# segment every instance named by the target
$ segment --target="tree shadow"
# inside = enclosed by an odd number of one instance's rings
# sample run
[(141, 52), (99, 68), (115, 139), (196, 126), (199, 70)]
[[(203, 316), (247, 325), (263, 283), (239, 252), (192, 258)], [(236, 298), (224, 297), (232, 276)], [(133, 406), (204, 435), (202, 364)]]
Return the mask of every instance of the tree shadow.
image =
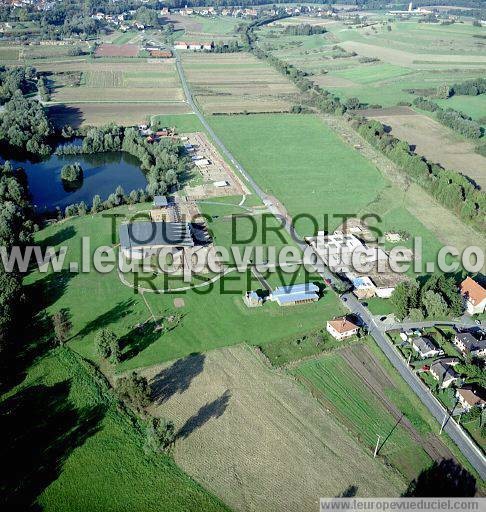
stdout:
[(3, 462), (0, 472), (0, 504), (4, 510), (18, 509), (27, 510), (39, 509), (35, 502), (44, 489), (59, 477), (64, 463), (73, 451), (99, 430), (106, 409), (102, 406), (75, 409), (69, 400), (70, 382), (66, 380), (52, 386), (36, 385), (24, 389), (0, 404), (0, 424), (3, 432), (7, 434), (8, 443), (2, 443), (0, 450), (0, 457)]
[(84, 337), (94, 331), (104, 328), (110, 324), (115, 323), (122, 318), (128, 315), (132, 312), (132, 307), (134, 303), (134, 299), (127, 299), (118, 303), (108, 311), (99, 316), (94, 320), (88, 323), (75, 335), (79, 337)]
[(126, 360), (134, 357), (147, 348), (159, 338), (163, 332), (159, 328), (158, 324), (154, 321), (150, 321), (140, 326), (134, 328), (120, 339), (120, 345), (122, 352), (122, 360)]
[(228, 405), (231, 394), (227, 389), (219, 398), (201, 407), (197, 413), (187, 420), (185, 424), (181, 428), (176, 435), (176, 439), (184, 439), (206, 423), (212, 418), (218, 418), (222, 416)]
[(59, 104), (57, 105), (53, 105), (48, 107), (48, 114), (49, 118), (53, 125), (57, 129), (61, 129), (64, 125), (69, 125), (73, 128), (76, 129), (80, 128), (84, 119), (84, 115), (80, 108), (71, 106), (68, 106), (64, 104)]
[(59, 245), (68, 240), (74, 237), (76, 233), (76, 229), (72, 226), (68, 226), (61, 229), (57, 231), (57, 232), (41, 241), (39, 245), (45, 250), (48, 247), (53, 247)]
[(157, 404), (161, 404), (177, 393), (182, 393), (188, 389), (193, 379), (202, 372), (204, 366), (205, 354), (193, 353), (185, 357), (176, 361), (169, 367), (165, 369), (155, 376), (150, 383), (152, 392), (152, 398)]
[(337, 498), (343, 498), (354, 497), (357, 495), (358, 487), (354, 485), (352, 485), (347, 488), (339, 495), (338, 494)]
[(76, 274), (71, 272), (67, 269), (64, 269), (60, 272), (52, 272), (45, 274), (45, 276), (34, 283), (26, 286), (26, 292), (29, 297), (29, 301), (32, 306), (32, 314), (39, 312), (53, 304), (63, 296), (69, 282)]
[(407, 497), (471, 497), (476, 495), (476, 480), (468, 471), (459, 465), (453, 459), (443, 459), (442, 461), (433, 463), (430, 467), (421, 472), (418, 477), (411, 482), (402, 496)]

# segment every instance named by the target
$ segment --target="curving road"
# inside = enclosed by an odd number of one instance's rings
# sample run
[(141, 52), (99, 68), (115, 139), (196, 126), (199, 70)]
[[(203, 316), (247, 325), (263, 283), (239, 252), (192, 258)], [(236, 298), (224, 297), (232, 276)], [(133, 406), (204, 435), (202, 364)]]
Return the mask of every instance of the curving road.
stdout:
[[(360, 317), (368, 327), (369, 332), (383, 352), (399, 373), (419, 398), (441, 425), (447, 416), (447, 419), (443, 429), (452, 439), (483, 480), (486, 480), (486, 458), (475, 444), (432, 394), (426, 386), (408, 366), (403, 358), (385, 334), (388, 327), (381, 323), (377, 323), (369, 311), (350, 293), (345, 293), (341, 298), (350, 311)], [(194, 100), (185, 76), (179, 55), (173, 50), (176, 60), (176, 66), (187, 101), (200, 121), (219, 148), (252, 187), (271, 213), (279, 218), (292, 238), (303, 251), (308, 247), (305, 242), (297, 237), (294, 229), (287, 217), (260, 187), (245, 170), (215, 133), (200, 111)], [(333, 281), (337, 278), (321, 264), (320, 273), (324, 279), (329, 279)], [(406, 327), (418, 326), (418, 324), (411, 324)]]

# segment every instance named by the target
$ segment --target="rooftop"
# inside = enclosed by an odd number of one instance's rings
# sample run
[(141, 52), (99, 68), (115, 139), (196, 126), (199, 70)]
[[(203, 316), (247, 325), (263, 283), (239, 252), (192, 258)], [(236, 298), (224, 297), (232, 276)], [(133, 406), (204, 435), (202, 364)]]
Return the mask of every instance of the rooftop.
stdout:
[(473, 305), (477, 305), (486, 300), (486, 289), (474, 280), (468, 276), (461, 284), (460, 289), (461, 295), (465, 296)]
[(121, 224), (119, 230), (120, 242), (122, 249), (133, 249), (147, 247), (193, 247), (194, 243), (191, 230), (191, 226), (187, 223), (161, 222), (142, 221), (138, 222)]
[(464, 387), (457, 390), (457, 392), (469, 405), (473, 406), (478, 405), (482, 405), (486, 404), (486, 390), (477, 387), (467, 386), (469, 387)]
[(331, 320), (329, 320), (328, 323), (330, 325), (338, 332), (342, 334), (356, 329), (359, 327), (345, 317), (342, 317)]

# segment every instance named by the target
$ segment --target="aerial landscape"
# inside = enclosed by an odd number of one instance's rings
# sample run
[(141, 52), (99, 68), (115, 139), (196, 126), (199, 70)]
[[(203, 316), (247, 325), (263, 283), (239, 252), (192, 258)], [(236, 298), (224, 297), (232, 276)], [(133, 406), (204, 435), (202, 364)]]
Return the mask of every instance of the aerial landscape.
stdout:
[(486, 0), (354, 0), (270, 3), (263, 0), (0, 0), (0, 425), (6, 434), (0, 449), (0, 504), (2, 510), (89, 511), (322, 511), (334, 507), (381, 510), (427, 498), (424, 508), (486, 511)]

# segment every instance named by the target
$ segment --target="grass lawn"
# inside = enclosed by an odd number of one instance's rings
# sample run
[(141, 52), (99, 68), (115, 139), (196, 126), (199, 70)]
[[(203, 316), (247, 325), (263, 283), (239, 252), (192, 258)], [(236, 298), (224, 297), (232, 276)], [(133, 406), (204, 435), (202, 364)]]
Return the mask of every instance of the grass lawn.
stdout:
[(444, 99), (434, 100), (443, 108), (450, 108), (461, 111), (472, 117), (474, 120), (484, 119), (486, 116), (486, 101), (484, 95), (472, 96), (464, 96), (453, 96), (448, 99)]
[[(316, 116), (310, 115), (283, 115), (215, 116), (209, 119), (213, 128), (245, 168), (255, 179), (264, 190), (281, 200), (291, 215), (305, 214), (312, 215), (320, 227), (325, 226), (324, 215), (343, 213), (354, 214), (373, 200), (384, 185), (384, 180), (378, 170), (356, 151), (346, 145), (326, 126)], [(312, 234), (316, 226), (304, 219), (297, 223), (298, 233)], [(335, 228), (341, 221), (337, 218), (329, 218), (329, 228)]]
[(384, 299), (377, 297), (371, 297), (373, 298), (364, 299), (363, 303), (364, 302), (368, 304), (368, 308), (373, 315), (386, 315), (390, 314), (394, 312), (394, 307), (389, 299)]
[(30, 368), (24, 383), (0, 400), (2, 430), (8, 434), (9, 442), (0, 449), (3, 460), (9, 460), (9, 470), (0, 481), (2, 500), (7, 509), (41, 509), (46, 511), (127, 510), (140, 511), (153, 510), (170, 511), (205, 510), (218, 511), (227, 509), (218, 499), (212, 496), (182, 471), (166, 454), (144, 453), (144, 428), (140, 421), (121, 408), (104, 381), (94, 369), (67, 347), (51, 351)]
[[(326, 291), (320, 302), (292, 308), (281, 308), (272, 302), (260, 308), (248, 309), (241, 300), (244, 291), (262, 287), (250, 274), (233, 272), (209, 288), (195, 289), (179, 294), (134, 293), (133, 289), (122, 284), (116, 271), (100, 275), (92, 269), (89, 273), (72, 274), (67, 271), (61, 274), (33, 272), (25, 279), (27, 286), (43, 287), (45, 306), (50, 313), (66, 307), (72, 315), (73, 335), (70, 345), (84, 356), (96, 360), (93, 341), (96, 330), (107, 326), (123, 339), (124, 362), (120, 364), (119, 370), (155, 364), (190, 354), (242, 342), (261, 344), (321, 327), (326, 318), (339, 314), (340, 306), (334, 292)], [(80, 261), (80, 236), (90, 237), (92, 250), (100, 245), (111, 245), (111, 219), (96, 215), (72, 219), (47, 228), (36, 235), (37, 241), (54, 246), (65, 245), (69, 248), (64, 268), (72, 261)], [(142, 332), (135, 326), (154, 317), (160, 322), (175, 313), (181, 313), (181, 321), (171, 330)], [(231, 223), (218, 219), (209, 225), (214, 233), (216, 243), (227, 247), (231, 242)], [(264, 245), (283, 246), (278, 234), (270, 232)], [(228, 213), (227, 205), (205, 205), (206, 211), (214, 213), (221, 209)], [(248, 235), (248, 224), (243, 220), (242, 230), (237, 228), (238, 236)], [(174, 301), (175, 297), (183, 298), (185, 306), (175, 310)], [(261, 245), (263, 241), (259, 230), (253, 245)], [(164, 280), (157, 276), (155, 283), (162, 289)], [(127, 207), (119, 207), (115, 212), (127, 214)], [(179, 277), (171, 287), (184, 286)], [(138, 209), (147, 209), (147, 205), (138, 205)], [(242, 210), (232, 206), (233, 211)], [(239, 243), (243, 248), (248, 243)]]
[(151, 119), (155, 126), (160, 127), (171, 127), (175, 126), (179, 133), (201, 132), (206, 131), (196, 115), (192, 113), (188, 114), (174, 115), (154, 115)]

